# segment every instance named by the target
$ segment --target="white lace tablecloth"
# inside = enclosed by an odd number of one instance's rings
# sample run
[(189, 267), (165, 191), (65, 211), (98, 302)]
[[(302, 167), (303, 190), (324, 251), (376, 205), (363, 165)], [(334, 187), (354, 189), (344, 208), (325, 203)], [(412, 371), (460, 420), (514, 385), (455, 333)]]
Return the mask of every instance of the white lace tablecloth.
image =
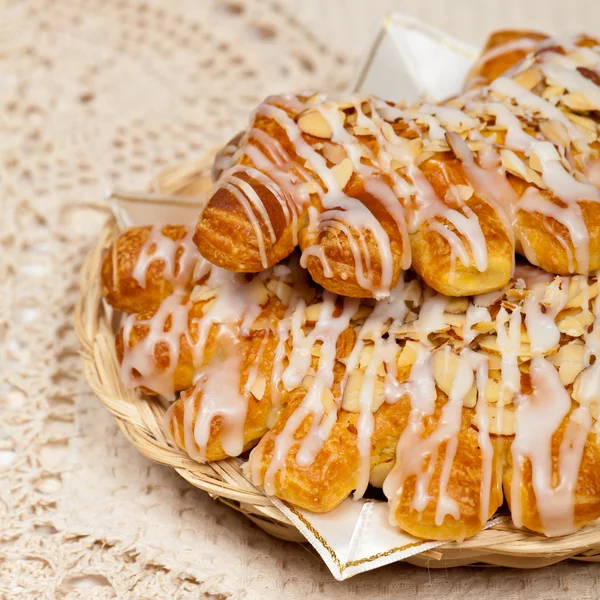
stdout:
[(334, 91), (345, 89), (382, 16), (391, 9), (406, 11), (472, 43), (480, 43), (491, 29), (506, 26), (533, 27), (553, 32), (600, 31), (599, 0), (373, 0), (0, 0), (0, 599), (5, 600), (98, 598), (177, 599), (217, 597), (262, 599), (365, 598), (451, 598), (470, 599), (597, 598), (600, 581), (599, 565), (567, 563), (532, 573), (479, 568), (432, 572), (400, 564), (341, 583), (335, 582), (317, 556), (302, 546), (277, 541), (184, 482), (172, 471), (143, 459), (126, 441), (84, 382), (72, 323), (79, 267), (106, 215), (99, 202), (108, 186), (140, 187), (162, 167), (198, 156), (242, 127), (251, 108), (268, 93), (307, 88)]

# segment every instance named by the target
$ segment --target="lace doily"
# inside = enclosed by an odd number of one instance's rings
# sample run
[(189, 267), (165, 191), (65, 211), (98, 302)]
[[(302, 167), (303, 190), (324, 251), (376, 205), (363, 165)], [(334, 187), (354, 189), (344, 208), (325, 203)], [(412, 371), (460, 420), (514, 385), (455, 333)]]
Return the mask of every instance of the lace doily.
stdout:
[[(0, 597), (4, 599), (81, 598), (192, 599), (210, 595), (235, 598), (434, 597), (488, 598), (500, 593), (511, 598), (594, 597), (599, 581), (598, 566), (566, 563), (537, 572), (465, 569), (430, 572), (399, 564), (340, 584), (333, 580), (319, 558), (301, 546), (277, 541), (186, 483), (172, 471), (139, 457), (84, 383), (72, 322), (79, 266), (107, 214), (99, 199), (109, 186), (139, 188), (165, 165), (195, 158), (245, 124), (249, 110), (267, 93), (304, 88), (339, 91), (349, 85), (359, 58), (384, 14), (399, 4), (393, 0), (367, 2), (344, 0), (178, 0), (63, 0), (0, 0), (0, 329)], [(498, 0), (493, 2), (412, 0), (401, 8), (472, 43), (480, 43), (489, 30), (503, 26), (532, 26), (552, 32), (584, 29), (588, 23), (600, 22), (600, 6), (590, 1)]]

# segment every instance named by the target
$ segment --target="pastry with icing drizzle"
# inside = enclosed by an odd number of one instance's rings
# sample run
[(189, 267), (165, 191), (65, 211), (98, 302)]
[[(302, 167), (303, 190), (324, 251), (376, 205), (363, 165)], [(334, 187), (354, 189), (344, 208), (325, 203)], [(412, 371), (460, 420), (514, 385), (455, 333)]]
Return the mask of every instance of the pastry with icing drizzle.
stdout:
[(525, 58), (543, 41), (548, 39), (547, 35), (536, 31), (518, 30), (500, 30), (490, 35), (480, 55), (467, 76), (465, 88), (469, 89), (490, 84), (493, 80), (502, 75)]
[[(199, 462), (237, 456), (251, 447), (248, 476), (269, 493), (312, 511), (329, 511), (350, 494), (360, 499), (370, 482), (382, 486), (390, 501), (391, 519), (410, 534), (429, 539), (461, 539), (477, 533), (506, 497), (516, 524), (551, 535), (564, 534), (600, 516), (600, 493), (598, 432), (600, 304), (596, 277), (555, 277), (533, 267), (520, 266), (505, 289), (469, 298), (451, 298), (437, 293), (407, 271), (387, 299), (378, 302), (336, 296), (310, 281), (295, 254), (279, 265), (256, 275), (235, 274), (211, 265), (199, 256), (194, 272), (203, 274), (198, 281), (182, 282), (171, 295), (161, 282), (171, 274), (160, 264), (175, 257), (157, 253), (151, 262), (142, 248), (122, 243), (118, 237), (107, 254), (121, 273), (126, 265), (144, 264), (154, 289), (165, 290), (158, 310), (140, 296), (137, 314), (128, 315), (116, 340), (124, 384), (175, 399), (164, 421), (176, 444)], [(157, 226), (149, 233), (160, 249), (162, 232)], [(184, 233), (185, 252), (196, 247)], [(120, 238), (140, 235), (136, 229), (124, 232)], [(109, 294), (114, 280), (103, 279)]]
[[(250, 451), (246, 475), (267, 493), (314, 512), (328, 512), (350, 495), (361, 499), (370, 485), (381, 487), (389, 502), (391, 522), (419, 538), (456, 541), (477, 534), (505, 500), (516, 525), (551, 536), (567, 534), (600, 517), (600, 306), (594, 189), (600, 186), (593, 167), (598, 157), (596, 94), (600, 49), (585, 37), (542, 43), (520, 63), (508, 65), (523, 48), (510, 37), (489, 46), (477, 70), (481, 77), (495, 77), (485, 64), (510, 50), (503, 65), (512, 71), (437, 107), (425, 104), (403, 110), (374, 99), (334, 107), (323, 97), (277, 97), (254, 116), (255, 131), (235, 138), (218, 156), (213, 171), (217, 189), (207, 204), (220, 210), (204, 211), (197, 228), (176, 225), (127, 229), (111, 243), (102, 266), (103, 293), (108, 303), (127, 314), (115, 339), (124, 385), (171, 400), (164, 426), (175, 444), (199, 462), (218, 460)], [(230, 219), (246, 242), (261, 231), (266, 241), (253, 268), (229, 270), (208, 262), (202, 242), (211, 219)], [(363, 186), (383, 198), (383, 186), (406, 185), (413, 190), (400, 204), (406, 227), (395, 221), (397, 238), (386, 223), (392, 261), (381, 262), (382, 236), (362, 208), (348, 216), (365, 197), (348, 193)], [(349, 159), (362, 126), (370, 158), (371, 174), (354, 188), (337, 185), (336, 206), (322, 204), (340, 173), (318, 175), (306, 165), (318, 153), (329, 172)], [(298, 132), (300, 116), (336, 110), (357, 119), (335, 135), (347, 155), (335, 164), (333, 149)], [(379, 141), (360, 115), (379, 124), (402, 149), (418, 143), (422, 160), (411, 159), (392, 176), (380, 159), (388, 143)], [(494, 240), (508, 250), (509, 268), (494, 285), (481, 285), (482, 293), (462, 297), (454, 284), (467, 286), (470, 265), (484, 274), (498, 255)], [(349, 254), (338, 247), (340, 262), (328, 263), (332, 250), (317, 235), (326, 211), (336, 212), (326, 230), (349, 242)], [(363, 299), (321, 288), (312, 259), (321, 265), (325, 288), (341, 281), (370, 292)], [(263, 136), (276, 121), (291, 137), (274, 145)], [(304, 163), (289, 161), (293, 139), (307, 156)], [(222, 238), (223, 257), (241, 250), (227, 245), (223, 228), (208, 244)], [(485, 238), (486, 214), (503, 235)], [(515, 247), (536, 267), (519, 258), (513, 270)], [(305, 205), (297, 206), (290, 192), (303, 194)], [(250, 138), (260, 140), (261, 150), (251, 149)], [(403, 262), (410, 254), (412, 270)], [(374, 259), (366, 250), (378, 248)]]
[(515, 250), (533, 263), (554, 274), (588, 274), (600, 268), (600, 143), (598, 139), (600, 45), (589, 37), (541, 41), (525, 59), (514, 64), (542, 35), (505, 33), (492, 40), (479, 68), (485, 79), (495, 77), (488, 85), (476, 87), (437, 106), (424, 102), (407, 108), (374, 98), (350, 98), (335, 102), (321, 95), (270, 97), (254, 111), (249, 128), (219, 157), (214, 190), (198, 221), (195, 239), (202, 254), (212, 263), (236, 272), (258, 272), (277, 263), (299, 244), (303, 263), (316, 281), (330, 291), (353, 297), (385, 298), (409, 265), (436, 291), (456, 297), (503, 288), (511, 277)]

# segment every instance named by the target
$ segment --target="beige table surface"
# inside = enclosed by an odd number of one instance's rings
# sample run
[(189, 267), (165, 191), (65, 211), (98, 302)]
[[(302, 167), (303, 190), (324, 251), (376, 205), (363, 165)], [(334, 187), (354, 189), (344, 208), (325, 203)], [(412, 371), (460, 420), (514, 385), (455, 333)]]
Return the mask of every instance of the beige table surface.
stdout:
[(478, 569), (427, 571), (400, 564), (338, 584), (316, 556), (301, 546), (276, 541), (187, 484), (168, 469), (147, 462), (130, 447), (84, 383), (71, 322), (77, 294), (77, 271), (106, 214), (97, 205), (108, 186), (140, 187), (161, 167), (198, 156), (245, 124), (250, 108), (268, 93), (305, 88), (339, 91), (349, 84), (357, 62), (383, 15), (391, 9), (403, 10), (478, 45), (491, 29), (507, 26), (535, 27), (549, 32), (600, 31), (599, 0), (397, 0), (0, 0), (0, 599), (91, 598), (184, 599), (214, 597), (277, 599), (348, 598), (453, 598), (470, 599), (599, 598), (600, 566), (572, 562), (533, 572)]

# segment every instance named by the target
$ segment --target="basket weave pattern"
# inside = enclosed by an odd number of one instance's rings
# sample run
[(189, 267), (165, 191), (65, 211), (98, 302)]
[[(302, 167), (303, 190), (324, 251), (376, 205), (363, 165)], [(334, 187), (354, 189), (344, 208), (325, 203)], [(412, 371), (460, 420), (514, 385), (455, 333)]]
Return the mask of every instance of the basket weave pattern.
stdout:
[[(151, 460), (172, 467), (191, 484), (240, 512), (269, 534), (290, 541), (304, 541), (303, 537), (283, 514), (272, 504), (267, 496), (244, 477), (241, 470), (242, 461), (236, 458), (204, 464), (197, 463), (170, 442), (164, 434), (162, 425), (166, 407), (163, 401), (126, 388), (121, 384), (119, 366), (114, 347), (114, 337), (119, 321), (102, 300), (100, 270), (103, 253), (118, 233), (118, 226), (112, 219), (106, 225), (84, 264), (80, 280), (81, 294), (75, 317), (75, 327), (81, 346), (85, 376), (96, 396), (115, 417), (119, 428), (138, 451)], [(570, 558), (591, 562), (600, 562), (600, 522), (588, 526), (571, 535), (560, 538), (550, 538), (515, 528), (509, 520), (460, 543), (449, 543), (429, 552), (409, 558), (410, 563), (431, 567), (444, 567), (475, 564), (486, 564), (524, 568), (541, 567)], [(190, 177), (198, 172), (188, 167), (165, 172), (160, 190), (172, 194), (185, 192)], [(202, 161), (203, 168), (208, 162)]]

